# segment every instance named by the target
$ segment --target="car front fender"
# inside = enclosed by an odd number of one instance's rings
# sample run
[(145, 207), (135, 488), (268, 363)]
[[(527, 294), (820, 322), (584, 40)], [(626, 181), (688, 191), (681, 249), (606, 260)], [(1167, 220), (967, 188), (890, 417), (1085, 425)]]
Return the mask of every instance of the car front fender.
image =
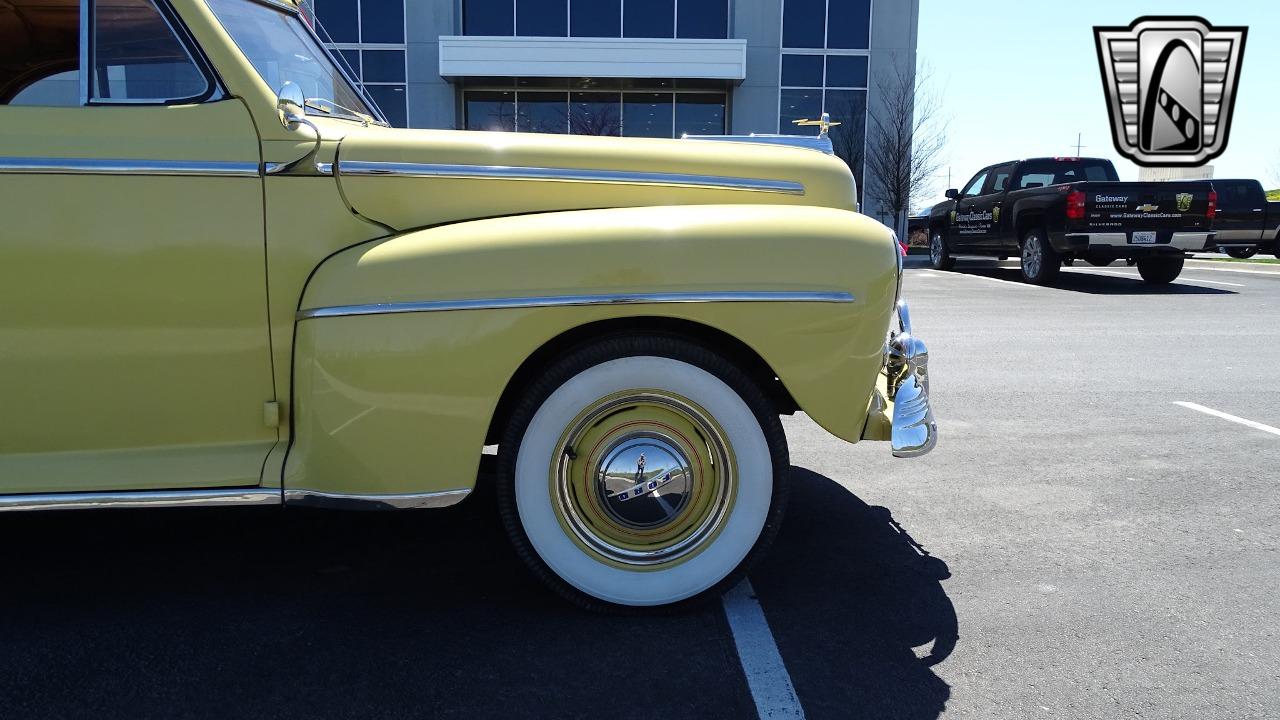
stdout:
[(550, 213), (473, 221), (416, 231), (360, 245), (332, 256), (313, 273), (300, 307), (295, 347), (294, 442), (286, 467), (285, 488), (337, 494), (388, 495), (466, 490), (473, 485), (488, 425), (507, 384), (526, 358), (562, 333), (596, 322), (629, 318), (672, 318), (721, 330), (749, 346), (771, 367), (802, 409), (829, 431), (853, 443), (861, 438), (867, 407), (883, 358), (884, 343), (897, 287), (897, 249), (887, 228), (856, 213), (825, 208), (737, 205), (630, 208)]

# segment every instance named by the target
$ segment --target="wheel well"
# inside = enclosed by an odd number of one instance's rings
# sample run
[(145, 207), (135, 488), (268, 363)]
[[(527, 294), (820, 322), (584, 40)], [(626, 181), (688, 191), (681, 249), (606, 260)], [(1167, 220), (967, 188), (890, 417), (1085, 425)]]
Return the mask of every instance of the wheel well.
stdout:
[(719, 354), (747, 373), (770, 400), (779, 414), (791, 414), (799, 409), (794, 399), (773, 370), (754, 350), (737, 338), (715, 328), (691, 321), (664, 317), (628, 317), (594, 322), (571, 329), (544, 343), (523, 362), (508, 382), (499, 400), (486, 435), (486, 444), (496, 444), (524, 390), (553, 362), (579, 346), (598, 341), (608, 335), (645, 333), (671, 335), (705, 347)]
[(1018, 217), (1015, 227), (1015, 231), (1019, 247), (1021, 247), (1026, 233), (1030, 229), (1043, 226), (1045, 223), (1043, 215), (1039, 213), (1022, 215)]

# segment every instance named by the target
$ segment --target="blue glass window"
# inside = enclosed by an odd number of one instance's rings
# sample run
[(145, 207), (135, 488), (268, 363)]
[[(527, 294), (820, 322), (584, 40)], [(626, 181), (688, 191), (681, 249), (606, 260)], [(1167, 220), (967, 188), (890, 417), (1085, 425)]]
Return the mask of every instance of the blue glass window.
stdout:
[(644, 38), (674, 38), (675, 0), (624, 0), (624, 12), (623, 33), (625, 37)]
[(531, 92), (521, 91), (518, 95), (518, 111), (517, 130), (521, 132), (548, 133), (563, 134), (568, 132), (568, 115), (567, 94), (563, 92)]
[(782, 55), (782, 87), (823, 87), (823, 55), (792, 55)]
[(318, 0), (316, 4), (316, 13), (321, 25), (329, 36), (328, 40), (339, 43), (359, 43), (358, 8), (356, 0)]
[(864, 56), (844, 56), (832, 55), (827, 57), (826, 87), (849, 87), (858, 88), (867, 87), (868, 71), (868, 58)]
[(535, 36), (564, 37), (568, 35), (568, 15), (567, 0), (519, 0), (516, 4), (516, 34), (520, 36)]
[(827, 90), (825, 100), (825, 112), (829, 113), (833, 122), (841, 122), (839, 126), (832, 127), (829, 134), (834, 153), (848, 164), (859, 183), (859, 192), (861, 192), (861, 180), (863, 176), (867, 90)]
[(463, 0), (463, 34), (468, 35), (495, 36), (510, 36), (514, 34), (514, 8), (511, 0)]
[(405, 83), (405, 52), (398, 50), (363, 50), (363, 81), (367, 83)]
[(569, 130), (571, 134), (582, 135), (613, 136), (621, 136), (621, 95), (616, 92), (572, 92), (570, 96), (570, 107)]
[(515, 93), (510, 91), (502, 92), (487, 91), (483, 92), (470, 91), (465, 94), (465, 125), (467, 130), (515, 131)]
[(360, 0), (361, 26), (361, 43), (405, 43), (404, 0)]
[(570, 34), (576, 37), (621, 37), (621, 2), (617, 0), (570, 0)]
[(396, 127), (407, 127), (407, 100), (405, 86), (401, 85), (367, 85), (365, 89), (392, 125)]
[(351, 49), (337, 50), (340, 59), (346, 64), (342, 69), (349, 74), (351, 78), (358, 81), (361, 72), (360, 53), (358, 50)]
[(827, 28), (827, 47), (843, 49), (869, 49), (870, 15), (870, 0), (830, 0)]
[(792, 48), (824, 48), (826, 14), (826, 0), (784, 0), (783, 27), (783, 47)]
[(854, 127), (861, 123), (865, 122), (867, 92), (863, 90), (827, 90), (825, 96), (824, 111), (830, 114), (832, 121), (839, 121), (843, 126)]
[(723, 135), (725, 131), (726, 97), (720, 94), (707, 94), (685, 93), (676, 95), (675, 128), (675, 136), (680, 137), (685, 134), (694, 135)]
[(783, 134), (814, 135), (816, 131), (811, 127), (803, 127), (794, 125), (792, 121), (804, 119), (818, 119), (822, 110), (822, 91), (818, 89), (809, 90), (799, 89), (783, 89), (781, 93), (779, 132)]
[(671, 93), (626, 93), (623, 100), (623, 134), (628, 137), (672, 138), (673, 134), (673, 98)]
[(728, 37), (728, 0), (679, 0), (677, 7), (677, 38), (703, 38), (722, 39)]

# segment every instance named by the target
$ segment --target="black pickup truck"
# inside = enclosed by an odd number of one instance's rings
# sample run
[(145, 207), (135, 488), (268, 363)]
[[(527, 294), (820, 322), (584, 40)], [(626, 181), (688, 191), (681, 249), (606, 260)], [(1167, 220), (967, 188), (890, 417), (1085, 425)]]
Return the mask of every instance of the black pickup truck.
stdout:
[(1142, 279), (1152, 283), (1170, 283), (1180, 275), (1187, 252), (1201, 251), (1214, 245), (1213, 221), (1217, 199), (1213, 186), (1195, 182), (1119, 182), (1114, 166), (1106, 159), (1057, 157), (999, 163), (980, 170), (961, 190), (947, 190), (948, 200), (933, 207), (930, 213), (930, 255), (933, 268), (946, 271), (954, 266), (954, 255), (1019, 256), (1024, 280), (1043, 285), (1053, 280), (1064, 263), (1079, 259), (1101, 267), (1122, 258), (1137, 266)]
[(1215, 179), (1204, 183), (1210, 183), (1218, 195), (1218, 207), (1214, 225), (1217, 247), (1233, 257), (1244, 259), (1251, 257), (1260, 251), (1273, 253), (1280, 259), (1280, 202), (1267, 200), (1266, 192), (1257, 180)]

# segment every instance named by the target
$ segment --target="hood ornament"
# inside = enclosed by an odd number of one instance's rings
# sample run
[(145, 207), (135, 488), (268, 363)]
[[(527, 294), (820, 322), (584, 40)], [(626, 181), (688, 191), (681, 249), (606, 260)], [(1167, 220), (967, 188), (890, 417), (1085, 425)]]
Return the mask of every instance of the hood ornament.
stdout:
[(818, 138), (824, 138), (828, 137), (829, 128), (841, 125), (841, 122), (831, 122), (829, 113), (822, 112), (819, 119), (814, 120), (808, 119), (801, 119), (792, 121), (794, 125), (802, 127), (809, 127), (814, 126), (819, 127)]

